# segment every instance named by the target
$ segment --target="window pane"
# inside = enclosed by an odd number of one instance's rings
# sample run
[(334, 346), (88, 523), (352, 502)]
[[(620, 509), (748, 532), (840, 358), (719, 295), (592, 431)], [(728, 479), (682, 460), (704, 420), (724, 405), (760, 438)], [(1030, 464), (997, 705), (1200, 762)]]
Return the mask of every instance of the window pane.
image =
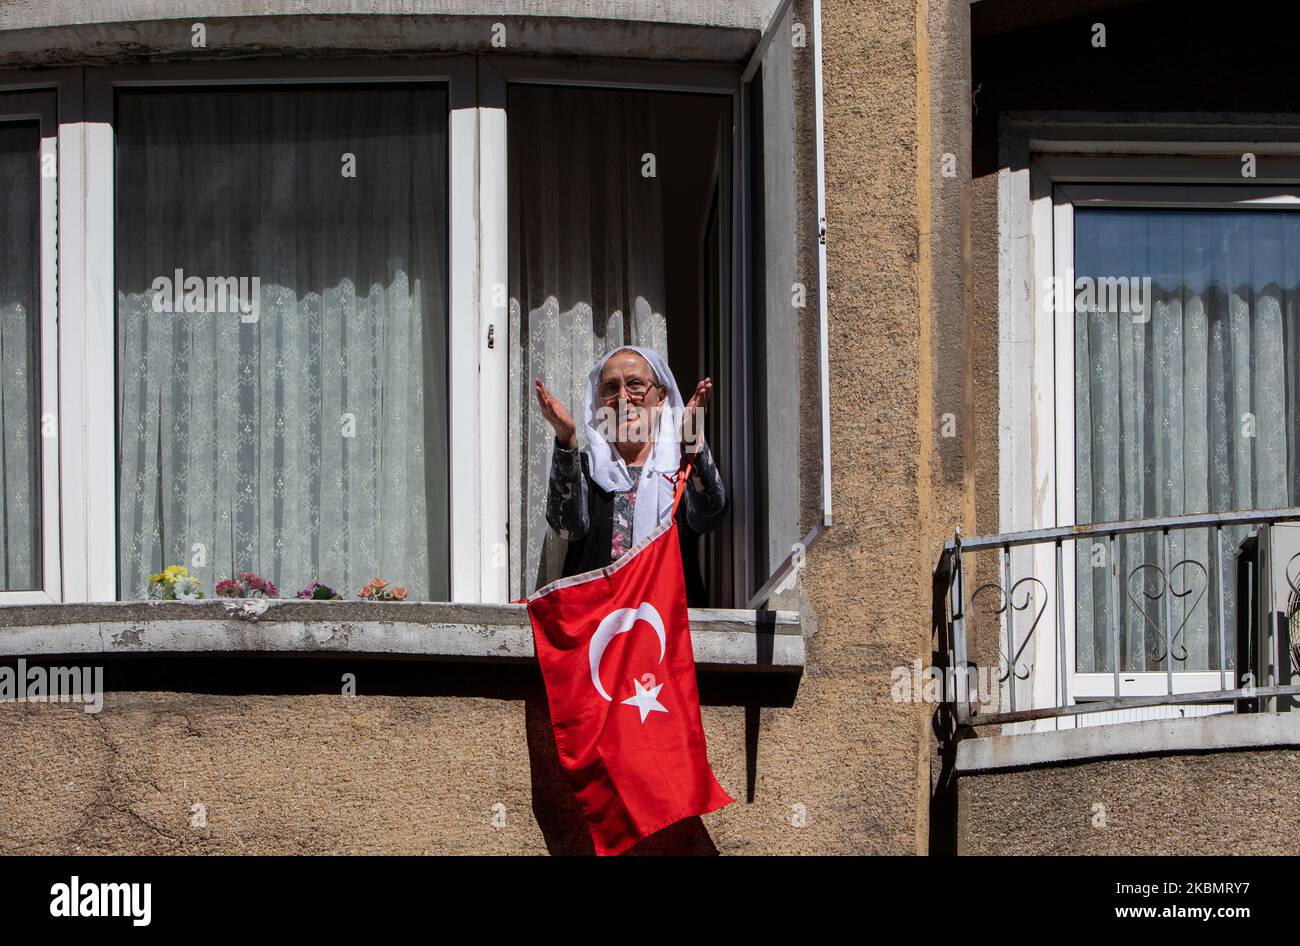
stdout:
[(29, 590), (40, 588), (41, 531), (40, 455), (39, 232), (39, 131), (35, 125), (4, 125), (0, 127), (0, 591)]
[[(1300, 499), (1300, 472), (1294, 426), (1297, 409), (1297, 332), (1300, 328), (1300, 214), (1279, 211), (1075, 209), (1075, 244), (1076, 288), (1076, 518), (1085, 522), (1287, 506)], [(1175, 671), (1219, 670), (1217, 569), (1223, 570), (1224, 612), (1232, 623), (1234, 581), (1230, 553), (1247, 530), (1224, 530), (1223, 555), (1217, 551), (1212, 530), (1173, 532), (1167, 562), (1159, 533), (1125, 539), (1119, 548), (1121, 670), (1164, 670), (1165, 606), (1171, 606)], [(1080, 671), (1110, 671), (1114, 666), (1106, 556), (1079, 550), (1078, 663)], [(1233, 648), (1230, 629), (1223, 646), (1230, 667)], [(1079, 292), (1094, 292), (1081, 307)]]
[(447, 102), (445, 87), (419, 88), (132, 92), (118, 95), (116, 227), (120, 594), (141, 597), (150, 574), (171, 563), (189, 565), (212, 594), (215, 582), (247, 569), (273, 580), (286, 597), (317, 579), (351, 597), (375, 575), (408, 587), (412, 599), (448, 597), (446, 310)]

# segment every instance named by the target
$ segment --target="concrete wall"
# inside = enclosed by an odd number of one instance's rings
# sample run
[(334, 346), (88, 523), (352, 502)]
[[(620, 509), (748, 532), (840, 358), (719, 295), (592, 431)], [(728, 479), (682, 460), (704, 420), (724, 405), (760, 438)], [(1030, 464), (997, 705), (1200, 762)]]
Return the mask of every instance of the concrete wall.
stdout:
[[(527, 702), (458, 697), (228, 696), (170, 692), (111, 693), (107, 708), (98, 717), (69, 706), (4, 704), (0, 709), (1, 755), (9, 775), (0, 791), (0, 850), (9, 853), (306, 853), (545, 852), (546, 843), (533, 809), (534, 778), (523, 740)], [(574, 848), (582, 836), (568, 831), (558, 850)], [(552, 804), (563, 805), (563, 794), (542, 792)], [(493, 828), (493, 805), (501, 814)]]
[(932, 514), (932, 350), (927, 253), (932, 217), (920, 200), (931, 191), (931, 117), (934, 112), (933, 69), (946, 67), (933, 53), (928, 3), (878, 2), (869, 5), (830, 3), (824, 7), (832, 454), (835, 524), (811, 557), (803, 579), (814, 603), (820, 630), (809, 642), (807, 678), (788, 724), (802, 728), (811, 746), (826, 739), (830, 762), (809, 810), (860, 821), (854, 846), (827, 845), (824, 850), (890, 854), (927, 850), (929, 715), (922, 704), (892, 702), (888, 686), (892, 669), (928, 655), (930, 545), (926, 531)]
[(960, 822), (958, 852), (962, 854), (1085, 855), (1229, 855), (1300, 854), (1300, 752), (1294, 746), (1093, 760), (959, 776)]
[[(1297, 797), (1295, 748), (1136, 756), (954, 774), (953, 750), (932, 738), (932, 707), (890, 699), (893, 668), (930, 660), (931, 568), (951, 529), (998, 530), (998, 362), (996, 165), (986, 147), (1004, 110), (1021, 107), (1155, 108), (1200, 94), (1171, 79), (1154, 99), (1122, 69), (1082, 83), (1060, 51), (1077, 25), (1058, 5), (979, 4), (973, 54), (967, 0), (827, 0), (823, 13), (834, 525), (800, 572), (807, 665), (796, 688), (739, 673), (702, 673), (703, 718), (714, 768), (738, 804), (670, 829), (642, 847), (648, 853), (909, 853), (958, 847), (967, 852), (1254, 850), (1296, 837), (1296, 813), (1269, 800)], [(555, 759), (539, 675), (532, 666), (460, 666), (375, 659), (360, 662), (306, 656), (133, 658), (111, 662), (105, 710), (94, 716), (68, 705), (0, 705), (0, 852), (589, 852), (591, 843)], [(31, 3), (0, 7), (0, 62), (26, 64), (274, 54), (414, 53), (483, 47), (482, 22), (458, 3), (313, 2), (311, 16), (285, 2)], [(541, 3), (474, 8), (473, 13), (510, 19), (515, 50), (743, 61), (774, 3)], [(206, 53), (188, 51), (188, 22), (207, 16), (217, 45)], [(1122, 5), (1097, 0), (1087, 7), (1125, 35)], [(339, 695), (343, 672), (357, 672), (358, 695)], [(1038, 72), (1021, 70), (1026, 51), (1042, 54)], [(1093, 828), (1095, 802), (1106, 806), (1107, 828)], [(1169, 53), (1189, 69), (1206, 57)], [(987, 664), (991, 641), (976, 645)], [(1284, 56), (1259, 68), (1283, 69)]]
[[(823, 6), (834, 526), (802, 571), (808, 633), (806, 669), (796, 694), (770, 691), (742, 676), (702, 677), (705, 728), (716, 773), (739, 803), (672, 831), (648, 845), (653, 850), (737, 853), (913, 853), (927, 850), (930, 736), (928, 707), (890, 699), (891, 670), (929, 653), (930, 567), (950, 517), (936, 514), (935, 476), (946, 484), (942, 502), (971, 488), (948, 461), (935, 473), (935, 341), (929, 300), (962, 294), (950, 263), (935, 264), (933, 207), (949, 227), (960, 215), (960, 189), (937, 196), (933, 151), (957, 148), (963, 97), (965, 6), (960, 0), (881, 0), (867, 4), (835, 0)], [(0, 766), (15, 775), (0, 782), (0, 850), (581, 852), (590, 848), (571, 796), (559, 779), (536, 671), (447, 669), (382, 661), (367, 664), (354, 699), (338, 696), (340, 667), (290, 657), (236, 662), (212, 659), (115, 664), (117, 687), (102, 714), (91, 717), (70, 706), (0, 704)], [(12, 61), (84, 61), (128, 55), (120, 3), (85, 4), (83, 14), (34, 3), (11, 5), (0, 22), (0, 51)], [(237, 4), (156, 4), (157, 23), (140, 27), (140, 56), (158, 56), (161, 33), (205, 11), (226, 14)], [(735, 35), (752, 45), (755, 9), (744, 3), (697, 6), (736, 27)], [(647, 4), (656, 29), (691, 25), (671, 14), (697, 5)], [(726, 32), (714, 35), (713, 57), (744, 58)], [(36, 27), (62, 21), (57, 54)], [(266, 46), (254, 41), (252, 52), (286, 47), (293, 21)], [(191, 807), (205, 805), (206, 827), (191, 827)], [(945, 233), (936, 252), (947, 261), (954, 245)], [(504, 826), (492, 827), (493, 805), (504, 804)]]
[(779, 0), (512, 0), (313, 0), (308, 4), (297, 0), (148, 0), (142, 3), (125, 0), (7, 0), (0, 10), (0, 29), (19, 29), (114, 23), (144, 23), (160, 20), (190, 20), (200, 18), (247, 18), (285, 15), (338, 16), (491, 16), (593, 18), (761, 29)]
[[(531, 670), (344, 664), (310, 665), (295, 658), (293, 667), (211, 659), (201, 674), (192, 664), (106, 669), (108, 678), (131, 679), (141, 689), (110, 692), (99, 715), (67, 704), (0, 703), (0, 849), (2, 853), (591, 853), (590, 837), (556, 758), (540, 676)], [(746, 805), (746, 709), (706, 704), (704, 718), (714, 772), (741, 802), (719, 813), (687, 821), (640, 846), (643, 853), (809, 852), (821, 845), (789, 825), (790, 801), (784, 792), (765, 789)], [(816, 778), (800, 750), (788, 755), (767, 742), (760, 751), (763, 770), (789, 764), (800, 781)], [(341, 697), (338, 682), (344, 670), (357, 673), (358, 696)], [(715, 681), (702, 677), (704, 699), (734, 700)]]
[[(924, 468), (920, 488), (922, 504), (922, 560), (917, 566), (928, 578), (944, 545), (958, 527), (967, 535), (976, 529), (976, 494), (986, 495), (990, 486), (978, 477), (975, 462), (981, 426), (996, 425), (997, 399), (982, 396), (975, 383), (976, 328), (970, 253), (972, 187), (970, 81), (970, 5), (964, 0), (927, 0), (926, 13), (928, 45), (917, 115), (920, 151), (926, 155), (918, 213), (923, 227), (919, 247), (918, 283), (921, 294), (922, 374), (929, 390), (920, 403), (918, 434)], [(945, 755), (952, 750), (934, 735), (947, 735), (930, 712), (923, 721), (931, 748), (928, 770), (930, 797), (927, 840), (930, 853), (951, 851), (955, 829), (952, 787), (945, 776)], [(947, 663), (932, 642), (923, 655), (923, 666)]]
[[(114, 0), (9, 0), (0, 7), (0, 65), (99, 63), (135, 59), (236, 58), (257, 55), (412, 55), (505, 48), (513, 52), (607, 56), (657, 55), (679, 59), (736, 61), (746, 55), (778, 0), (667, 0), (660, 2), (601, 0), (525, 0), (521, 2), (472, 2), (461, 0), (317, 0), (308, 5), (290, 0), (163, 0), (131, 4)], [(197, 50), (192, 43), (192, 26), (198, 22), (205, 27), (205, 46)], [(505, 27), (502, 34), (493, 33), (497, 23)]]

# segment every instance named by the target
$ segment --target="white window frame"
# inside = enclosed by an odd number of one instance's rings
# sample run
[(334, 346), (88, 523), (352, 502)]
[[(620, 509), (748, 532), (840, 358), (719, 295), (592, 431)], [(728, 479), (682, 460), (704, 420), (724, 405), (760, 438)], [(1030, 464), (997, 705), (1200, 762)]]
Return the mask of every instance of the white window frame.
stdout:
[[(1011, 213), (1000, 214), (1003, 249), (1001, 313), (1002, 513), (1004, 531), (1075, 525), (1074, 324), (1073, 287), (1067, 287), (1065, 312), (1051, 312), (1046, 305), (1045, 290), (1053, 277), (1074, 269), (1074, 206), (1300, 209), (1300, 129), (1295, 142), (1224, 141), (1068, 140), (1068, 130), (1050, 141), (1029, 141), (1028, 178), (1003, 170), (998, 199)], [(1074, 542), (1064, 552), (1062, 591), (1064, 599), (1067, 703), (1114, 698), (1113, 673), (1080, 673), (1075, 669)], [(1054, 633), (1037, 634), (1030, 686), (1036, 706), (1057, 700), (1060, 683)], [(1122, 672), (1119, 691), (1123, 698), (1166, 694), (1168, 681), (1165, 671)], [(1174, 671), (1174, 693), (1219, 690), (1220, 671)], [(1027, 550), (1026, 574), (1055, 575), (1054, 548), (1044, 547)], [(1243, 153), (1267, 155), (1268, 181), (1240, 178)], [(1016, 324), (1017, 306), (1008, 298), (1021, 279), (1018, 262), (1028, 280), (1027, 324)], [(1006, 252), (1008, 238), (1021, 226), (1028, 230), (1028, 259), (1019, 261)], [(1016, 480), (1008, 466), (1025, 461), (1031, 478)], [(1180, 707), (1162, 707), (1152, 713), (1178, 715)], [(1056, 601), (1048, 601), (1046, 616), (1056, 615)], [(1028, 392), (1028, 412), (1017, 395)]]
[[(732, 461), (728, 467), (732, 549), (732, 589), (735, 608), (764, 608), (775, 590), (800, 568), (805, 554), (831, 525), (831, 494), (827, 282), (827, 254), (824, 240), (819, 241), (816, 268), (807, 278), (816, 281), (821, 422), (820, 518), (804, 537), (790, 536), (796, 544), (784, 561), (772, 564), (767, 580), (755, 589), (756, 529), (753, 413), (752, 232), (756, 225), (749, 195), (752, 155), (749, 122), (751, 84), (772, 43), (787, 41), (781, 29), (793, 0), (779, 0), (753, 52), (745, 65), (642, 60), (479, 57), (479, 113), (482, 123), (482, 292), (491, 299), (490, 286), (508, 286), (507, 177), (507, 86), (512, 83), (728, 95), (731, 99), (730, 274), (729, 306), (720, 337), (726, 341), (721, 352), (721, 439)], [(504, 345), (484, 365), (485, 457), (494, 457), (503, 477), (508, 474), (507, 409), (507, 352)], [(825, 212), (820, 0), (810, 0), (807, 7), (813, 54), (814, 156), (817, 225), (824, 235)], [(508, 542), (508, 491), (504, 479), (484, 486), (484, 496), (492, 497), (483, 517), (485, 542)], [(485, 560), (484, 573), (496, 572), (487, 600), (505, 601), (508, 588), (508, 568), (490, 569)], [(505, 308), (493, 314), (484, 309), (485, 317), (508, 326)]]
[(508, 283), (507, 154), (506, 84), (521, 83), (727, 94), (737, 108), (740, 70), (736, 66), (615, 60), (503, 59), (498, 66), (479, 56), (448, 56), (429, 63), (324, 61), (304, 63), (277, 61), (253, 64), (191, 63), (86, 69), (85, 190), (84, 231), (87, 246), (83, 303), (68, 313), (80, 328), (83, 350), (111, 352), (109, 358), (85, 362), (79, 402), (85, 405), (81, 450), (85, 457), (104, 457), (113, 475), (88, 478), (78, 505), (84, 510), (84, 528), (76, 547), (103, 550), (87, 556), (84, 579), (73, 600), (108, 601), (117, 598), (114, 350), (114, 94), (117, 89), (320, 84), (341, 85), (424, 82), (447, 83), (451, 113), (449, 121), (449, 364), (450, 438), (459, 448), (451, 452), (451, 600), (504, 603), (509, 600), (509, 574), (498, 551), (508, 543), (508, 378), (507, 309), (492, 307)]
[[(481, 185), (482, 290), (486, 299), (493, 299), (492, 286), (509, 286), (507, 192), (508, 87), (513, 84), (709, 94), (731, 98), (733, 168), (740, 159), (738, 115), (740, 107), (741, 70), (733, 65), (703, 63), (686, 65), (667, 62), (588, 59), (578, 60), (503, 58), (479, 62), (479, 94), (483, 156)], [(484, 468), (500, 474), (483, 486), (485, 498), (484, 534), (488, 552), (491, 543), (508, 541), (508, 345), (501, 344), (483, 364), (484, 456), (497, 458)], [(727, 442), (746, 426), (736, 422), (750, 384), (750, 364), (744, 360), (725, 369), (720, 388), (730, 407), (721, 414), (723, 441)], [(484, 567), (493, 582), (485, 588), (485, 600), (508, 601), (509, 569)], [(747, 549), (752, 528), (742, 504), (734, 504), (736, 546)], [(502, 338), (509, 325), (507, 307), (483, 313)], [(724, 336), (744, 321), (740, 303), (734, 294)], [(749, 489), (742, 463), (730, 471), (733, 491)], [(737, 199), (740, 178), (733, 171), (733, 207)], [(739, 560), (748, 560), (748, 552), (734, 556)], [(732, 278), (737, 276), (733, 253)], [(503, 288), (496, 298), (507, 298)]]
[[(748, 66), (734, 63), (454, 54), (415, 60), (267, 60), (182, 62), (12, 72), (0, 91), (42, 88), (56, 93), (43, 121), (42, 147), (58, 148), (58, 177), (42, 181), (43, 403), (58, 411), (59, 437), (43, 443), (45, 590), (0, 595), (0, 604), (66, 601), (115, 601), (118, 596), (115, 242), (115, 100), (117, 89), (445, 83), (449, 94), (448, 339), (450, 451), (450, 598), (460, 602), (507, 602), (510, 576), (499, 551), (510, 541), (508, 474), (508, 354), (506, 309), (492, 307), (508, 284), (507, 137), (506, 91), (510, 82), (730, 95), (732, 114), (730, 221), (731, 269), (730, 311), (725, 312), (722, 433), (732, 457), (734, 596), (739, 607), (753, 590), (753, 471), (743, 458), (753, 450), (748, 423), (753, 387), (749, 323), (750, 271), (748, 229), (754, 225), (747, 192), (750, 179), (746, 86), (792, 3), (781, 0)], [(823, 432), (822, 521), (804, 541), (818, 536), (830, 520), (825, 244), (818, 259)], [(823, 215), (819, 0), (811, 0), (816, 63), (818, 214)], [(798, 566), (792, 557), (768, 586)]]
[(39, 394), (38, 428), (40, 440), (40, 551), (41, 579), (39, 587), (27, 590), (0, 591), (0, 605), (45, 604), (63, 601), (62, 538), (60, 534), (60, 444), (63, 427), (56, 421), (53, 437), (43, 435), (47, 417), (59, 418), (59, 331), (57, 287), (58, 235), (58, 175), (48, 176), (43, 171), (52, 157), (56, 168), (59, 155), (57, 113), (58, 78), (64, 76), (61, 72), (32, 84), (20, 82), (0, 86), (0, 124), (36, 123), (38, 129), (39, 173), (39, 368), (37, 381)]
[(252, 63), (184, 63), (86, 69), (82, 172), (84, 179), (84, 268), (81, 305), (63, 310), (74, 328), (80, 328), (83, 351), (101, 353), (101, 357), (84, 359), (81, 392), (81, 450), (89, 465), (108, 475), (82, 476), (85, 563), (84, 580), (70, 600), (111, 601), (118, 599), (117, 537), (114, 227), (115, 91), (130, 88), (198, 88), (316, 84), (338, 86), (427, 83), (447, 86), (449, 114), (448, 135), (448, 342), (449, 434), (453, 444), (473, 444), (473, 448), (450, 451), (450, 557), (452, 599), (460, 601), (494, 600), (483, 595), (480, 531), (482, 504), (479, 408), (481, 388), (475, 318), (466, 315), (481, 312), (478, 280), (477, 193), (479, 147), (474, 97), (474, 60), (467, 56), (450, 56), (428, 61), (269, 61)]

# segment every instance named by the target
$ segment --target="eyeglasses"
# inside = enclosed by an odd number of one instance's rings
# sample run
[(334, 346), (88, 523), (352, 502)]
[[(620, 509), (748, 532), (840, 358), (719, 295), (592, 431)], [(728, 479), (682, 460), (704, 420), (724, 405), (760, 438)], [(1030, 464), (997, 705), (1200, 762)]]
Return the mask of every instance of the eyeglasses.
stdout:
[(637, 377), (633, 377), (622, 381), (612, 379), (601, 383), (598, 389), (599, 395), (604, 402), (611, 402), (617, 400), (621, 391), (625, 390), (629, 401), (638, 403), (644, 400), (650, 389), (658, 386), (653, 383)]

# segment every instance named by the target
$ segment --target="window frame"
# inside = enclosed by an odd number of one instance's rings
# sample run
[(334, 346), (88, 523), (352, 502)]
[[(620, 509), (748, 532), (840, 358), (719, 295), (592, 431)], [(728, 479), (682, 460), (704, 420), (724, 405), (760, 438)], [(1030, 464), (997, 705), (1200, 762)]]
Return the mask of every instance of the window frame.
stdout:
[[(732, 600), (739, 609), (765, 608), (770, 598), (793, 581), (807, 551), (831, 525), (831, 491), (827, 271), (820, 0), (810, 0), (808, 7), (812, 45), (814, 153), (818, 239), (815, 278), (818, 307), (819, 396), (821, 417), (819, 518), (782, 561), (770, 563), (765, 580), (755, 577), (757, 563), (765, 558), (765, 550), (757, 548), (757, 461), (754, 436), (753, 229), (756, 225), (750, 193), (755, 157), (750, 116), (753, 82), (792, 9), (794, 0), (782, 0), (775, 7), (751, 55), (743, 64), (691, 63), (617, 59), (479, 58), (480, 112), (484, 125), (482, 220), (483, 261), (482, 290), (486, 299), (493, 284), (508, 285), (506, 114), (507, 86), (514, 83), (726, 95), (731, 96), (730, 213), (723, 236), (730, 251), (728, 307), (721, 327), (721, 442), (729, 459)], [(506, 350), (486, 363), (491, 382), (483, 402), (494, 423), (485, 425), (486, 457), (495, 456), (501, 470), (508, 471)], [(509, 541), (508, 494), (504, 481), (484, 494), (496, 498), (484, 509), (484, 544)], [(495, 597), (482, 600), (507, 600), (509, 569), (498, 569)], [(495, 316), (508, 324), (507, 310)]]
[[(0, 592), (0, 605), (48, 604), (63, 601), (63, 538), (60, 534), (60, 482), (61, 440), (65, 429), (60, 421), (58, 254), (58, 222), (59, 150), (58, 93), (62, 71), (31, 84), (21, 81), (0, 85), (0, 124), (36, 124), (38, 139), (37, 157), (40, 194), (38, 199), (39, 263), (39, 370), (37, 380), (39, 400), (40, 474), (40, 582), (37, 588)], [(55, 436), (44, 436), (45, 418), (55, 417)], [(56, 174), (48, 177), (44, 172), (45, 163), (51, 156), (55, 159)]]
[[(1009, 509), (1032, 516), (1031, 528), (1075, 525), (1075, 385), (1073, 285), (1066, 292), (1065, 312), (1050, 312), (1044, 298), (1051, 279), (1074, 270), (1074, 207), (1153, 207), (1251, 210), (1300, 209), (1300, 140), (1263, 146), (1258, 142), (1222, 142), (1080, 141), (1054, 140), (1031, 142), (1028, 169), (1029, 291), (1029, 336), (1018, 341), (1027, 348), (1031, 365), (1019, 378), (1028, 383), (1030, 406), (1027, 418), (1018, 418), (1007, 373), (1013, 362), (1005, 324), (1000, 356), (1001, 413), (1003, 417), (1002, 486), (1018, 492), (1013, 498), (1003, 497), (1004, 528)], [(1079, 672), (1075, 665), (1075, 607), (1067, 606), (1064, 611), (1067, 703), (1114, 698), (1114, 674)], [(1056, 699), (1060, 683), (1054, 634), (1038, 637), (1030, 687), (1047, 700)], [(1023, 483), (1013, 483), (1005, 466), (1016, 454), (1007, 450), (1006, 429), (1017, 427), (1022, 444), (1031, 439), (1040, 445), (1031, 455), (1032, 479), (1043, 493), (1037, 497), (1024, 496)], [(1165, 671), (1121, 672), (1120, 696), (1163, 695), (1168, 683)], [(1221, 687), (1221, 671), (1174, 671), (1174, 692), (1210, 691)], [(1246, 151), (1268, 156), (1268, 180), (1240, 178), (1241, 158)], [(1075, 601), (1075, 542), (1065, 553), (1061, 592), (1068, 603)], [(1054, 551), (1045, 548), (1030, 550), (1032, 574), (1054, 574)], [(1003, 278), (1015, 276), (1004, 263)], [(1040, 326), (1051, 326), (1048, 332), (1035, 331)]]
[[(213, 60), (70, 67), (50, 70), (10, 70), (0, 91), (42, 89), (53, 93), (46, 126), (57, 140), (58, 176), (42, 181), (43, 406), (56, 404), (59, 436), (43, 444), (44, 512), (43, 550), (48, 588), (38, 593), (0, 594), (0, 604), (118, 601), (115, 211), (116, 92), (120, 89), (154, 89), (439, 83), (448, 87), (449, 418), (451, 450), (450, 599), (459, 602), (507, 602), (510, 570), (502, 565), (501, 548), (509, 541), (507, 345), (494, 344), (493, 334), (508, 328), (508, 310), (493, 311), (494, 289), (508, 284), (507, 172), (505, 93), (509, 82), (704, 93), (731, 96), (732, 119), (728, 219), (721, 222), (732, 271), (721, 333), (725, 384), (719, 420), (729, 462), (734, 525), (732, 575), (735, 606), (762, 607), (772, 587), (799, 569), (803, 556), (788, 557), (754, 598), (755, 484), (749, 419), (754, 381), (750, 333), (753, 211), (748, 194), (752, 156), (747, 114), (750, 80), (791, 9), (792, 0), (781, 0), (748, 62), (546, 57), (462, 53), (436, 54), (420, 59)], [(805, 540), (809, 544), (830, 522), (826, 252), (822, 238), (817, 266), (820, 330), (822, 441), (822, 519)], [(817, 213), (824, 238), (824, 157), (821, 133), (820, 2), (809, 0), (815, 51)]]
[[(742, 69), (730, 64), (597, 59), (574, 60), (503, 57), (479, 62), (480, 115), (483, 125), (483, 165), (481, 205), (483, 260), (481, 283), (485, 299), (492, 299), (492, 286), (509, 286), (508, 231), (508, 87), (513, 84), (705, 94), (730, 97), (732, 113), (732, 206), (736, 204), (738, 183), (735, 169), (742, 155), (736, 141), (741, 132), (736, 116), (740, 104)], [(502, 346), (485, 361), (484, 419), (485, 459), (493, 456), (500, 479), (485, 486), (484, 547), (489, 554), (493, 543), (509, 542), (508, 346)], [(720, 387), (726, 406), (720, 416), (723, 442), (731, 448), (745, 425), (738, 422), (750, 384), (751, 363), (744, 360), (724, 366)], [(493, 583), (485, 588), (484, 601), (509, 601), (509, 568), (491, 568)], [(737, 547), (747, 543), (752, 532), (745, 503), (732, 503), (733, 531)], [(746, 317), (734, 295), (722, 329), (723, 337), (733, 336)], [(733, 494), (747, 495), (750, 490), (742, 464), (734, 464), (728, 472)], [(493, 323), (509, 329), (508, 304), (485, 316)], [(730, 278), (737, 279), (737, 259), (733, 251)], [(733, 570), (733, 581), (740, 581), (740, 563)], [(728, 456), (741, 456), (728, 448)]]

